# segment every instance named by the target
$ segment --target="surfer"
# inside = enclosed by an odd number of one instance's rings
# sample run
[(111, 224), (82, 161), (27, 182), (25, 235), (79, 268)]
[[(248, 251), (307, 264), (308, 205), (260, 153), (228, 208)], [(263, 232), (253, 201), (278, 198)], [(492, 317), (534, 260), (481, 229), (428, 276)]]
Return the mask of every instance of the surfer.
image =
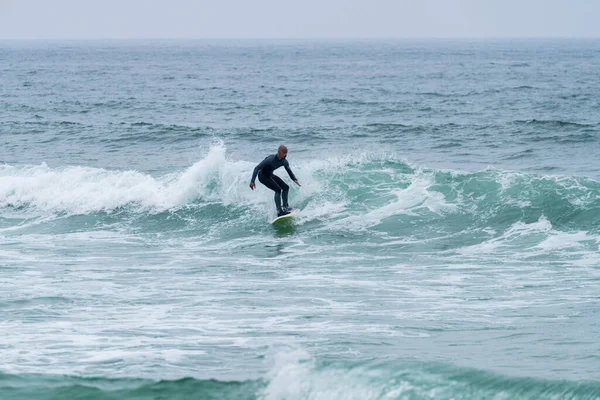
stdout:
[(280, 145), (278, 148), (277, 154), (269, 155), (255, 167), (252, 176), (251, 181), (249, 186), (253, 191), (256, 186), (255, 181), (257, 174), (260, 182), (275, 192), (274, 197), (278, 217), (289, 214), (291, 210), (288, 204), (288, 196), (289, 186), (280, 178), (272, 173), (274, 170), (282, 166), (285, 168), (290, 178), (299, 186), (301, 186), (297, 179), (291, 170), (288, 162), (286, 158), (288, 150), (286, 146)]

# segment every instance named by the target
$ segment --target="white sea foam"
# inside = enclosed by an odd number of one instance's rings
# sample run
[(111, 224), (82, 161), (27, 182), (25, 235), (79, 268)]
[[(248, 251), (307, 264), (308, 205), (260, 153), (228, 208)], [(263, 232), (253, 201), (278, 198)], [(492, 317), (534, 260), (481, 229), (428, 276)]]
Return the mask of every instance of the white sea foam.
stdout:
[(396, 398), (416, 393), (420, 390), (407, 380), (394, 378), (393, 372), (378, 368), (370, 368), (365, 365), (360, 367), (348, 368), (340, 368), (335, 366), (319, 367), (309, 354), (301, 349), (290, 348), (286, 350), (279, 350), (272, 359), (273, 366), (267, 375), (268, 381), (267, 387), (262, 390), (261, 397), (265, 400), (281, 400), (308, 399), (312, 400), (329, 399), (358, 399), (362, 400)]
[[(153, 213), (182, 207), (199, 200), (206, 203), (214, 202), (228, 206), (250, 206), (269, 216), (273, 211), (273, 193), (258, 183), (255, 191), (251, 191), (248, 187), (253, 168), (261, 160), (247, 161), (233, 161), (227, 158), (224, 144), (216, 144), (211, 146), (202, 158), (185, 170), (157, 177), (136, 171), (124, 171), (78, 166), (52, 168), (45, 164), (30, 166), (0, 165), (0, 207), (7, 210), (6, 217), (12, 214), (16, 217), (47, 216), (59, 213), (71, 215), (98, 212), (112, 212), (124, 207), (133, 206), (137, 211)], [(329, 183), (362, 164), (372, 161), (372, 155), (364, 154), (357, 157), (349, 155), (333, 156), (328, 160), (297, 161), (291, 165), (303, 186), (298, 187), (289, 181), (284, 172), (277, 171), (290, 185), (290, 204), (304, 207), (302, 219), (316, 219), (342, 212), (347, 204), (346, 193), (333, 187)], [(394, 171), (383, 168), (380, 172), (388, 175)], [(347, 181), (352, 186), (354, 177)], [(349, 169), (348, 164), (356, 166)]]
[[(541, 216), (536, 222), (528, 224), (520, 221), (515, 223), (501, 235), (472, 246), (467, 246), (459, 249), (459, 253), (464, 254), (472, 254), (472, 255), (489, 253), (503, 249), (519, 240), (531, 235), (541, 233), (546, 237), (552, 229), (552, 226), (550, 222), (545, 216)], [(526, 247), (531, 247), (531, 245), (526, 245)]]
[(139, 209), (150, 212), (158, 212), (184, 205), (197, 199), (220, 202), (226, 205), (249, 204), (266, 201), (265, 196), (253, 196), (248, 187), (250, 175), (253, 166), (250, 162), (226, 160), (225, 147), (221, 145), (213, 145), (208, 151), (205, 157), (182, 172), (159, 177), (155, 177), (135, 171), (118, 171), (78, 166), (59, 168), (51, 168), (44, 164), (33, 166), (22, 166), (0, 165), (0, 207), (32, 207), (39, 213), (49, 212), (53, 213), (84, 214), (102, 211), (112, 211), (120, 207), (135, 204)]
[[(444, 195), (438, 192), (429, 189), (434, 182), (433, 174), (418, 171), (414, 174), (403, 177), (404, 180), (408, 179), (410, 183), (407, 187), (402, 189), (396, 188), (391, 188), (387, 189), (388, 194), (395, 197), (384, 205), (375, 207), (370, 210), (349, 216), (334, 223), (332, 227), (336, 229), (345, 228), (360, 229), (376, 225), (380, 223), (387, 218), (398, 215), (408, 215), (413, 216), (418, 215), (424, 212), (439, 214), (446, 212), (452, 212), (457, 208), (456, 204), (446, 202)], [(397, 184), (405, 184), (402, 181)]]

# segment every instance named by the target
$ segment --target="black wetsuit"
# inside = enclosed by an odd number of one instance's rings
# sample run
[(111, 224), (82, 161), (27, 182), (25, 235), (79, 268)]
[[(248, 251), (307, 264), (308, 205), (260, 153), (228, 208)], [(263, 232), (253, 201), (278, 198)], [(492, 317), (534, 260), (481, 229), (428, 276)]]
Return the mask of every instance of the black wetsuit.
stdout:
[(283, 207), (288, 208), (288, 196), (289, 186), (279, 177), (273, 174), (274, 170), (282, 166), (285, 168), (288, 174), (293, 181), (296, 181), (297, 179), (291, 170), (288, 162), (285, 158), (279, 159), (276, 154), (265, 157), (263, 161), (256, 166), (253, 172), (251, 182), (254, 184), (257, 174), (260, 182), (275, 192), (274, 197), (278, 213), (282, 213), (282, 206), (281, 201), (283, 198)]

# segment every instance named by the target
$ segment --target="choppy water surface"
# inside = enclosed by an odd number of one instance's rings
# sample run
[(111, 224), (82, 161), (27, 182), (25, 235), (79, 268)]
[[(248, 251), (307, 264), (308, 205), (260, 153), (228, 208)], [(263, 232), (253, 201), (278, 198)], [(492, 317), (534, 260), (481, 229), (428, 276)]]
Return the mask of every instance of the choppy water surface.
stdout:
[[(0, 42), (0, 398), (131, 398), (334, 399), (507, 398), (595, 399), (600, 397), (600, 294), (600, 119), (600, 41), (426, 41), (304, 42), (300, 41), (30, 42)], [(259, 183), (256, 192), (247, 188), (254, 166), (282, 142), (289, 146), (289, 161), (302, 186), (291, 188), (290, 203), (303, 210), (295, 222), (272, 227), (273, 194)], [(284, 170), (276, 172), (289, 182)]]

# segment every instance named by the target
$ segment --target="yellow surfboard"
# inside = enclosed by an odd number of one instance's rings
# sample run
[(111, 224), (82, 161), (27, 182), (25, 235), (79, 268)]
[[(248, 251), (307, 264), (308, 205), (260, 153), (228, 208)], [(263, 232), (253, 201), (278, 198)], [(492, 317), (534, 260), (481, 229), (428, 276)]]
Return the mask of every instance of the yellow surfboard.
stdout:
[(292, 209), (290, 213), (276, 218), (271, 221), (272, 224), (278, 223), (279, 222), (291, 220), (295, 217), (299, 215), (300, 209)]

